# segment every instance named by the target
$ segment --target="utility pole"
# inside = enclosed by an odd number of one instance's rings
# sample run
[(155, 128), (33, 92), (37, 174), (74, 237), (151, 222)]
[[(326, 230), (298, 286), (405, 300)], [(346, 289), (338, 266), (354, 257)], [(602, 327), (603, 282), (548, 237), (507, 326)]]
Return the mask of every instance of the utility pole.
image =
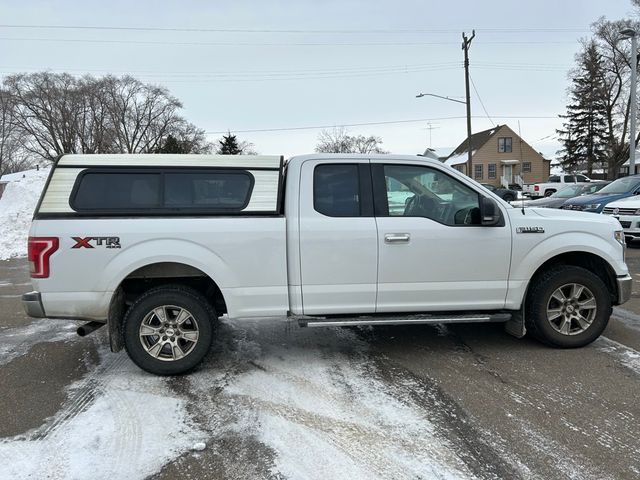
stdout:
[(472, 133), (471, 126), (471, 113), (470, 94), (469, 71), (469, 59), (468, 54), (471, 43), (475, 36), (475, 30), (472, 30), (472, 34), (471, 37), (467, 37), (466, 33), (462, 33), (463, 42), (462, 45), (462, 49), (464, 53), (465, 85), (466, 89), (466, 106), (467, 124), (468, 148), (467, 175), (473, 179), (474, 175), (472, 168), (472, 161), (471, 138)]
[(631, 80), (630, 103), (630, 122), (629, 175), (635, 175), (636, 153), (636, 132), (637, 110), (637, 75), (638, 61), (637, 42), (638, 32), (630, 28), (626, 28), (619, 33), (624, 38), (631, 38)]
[(631, 37), (632, 50), (631, 55), (631, 81), (630, 104), (630, 147), (629, 170), (629, 175), (633, 175), (637, 172), (635, 171), (636, 159), (636, 133), (637, 111), (637, 54), (637, 33)]

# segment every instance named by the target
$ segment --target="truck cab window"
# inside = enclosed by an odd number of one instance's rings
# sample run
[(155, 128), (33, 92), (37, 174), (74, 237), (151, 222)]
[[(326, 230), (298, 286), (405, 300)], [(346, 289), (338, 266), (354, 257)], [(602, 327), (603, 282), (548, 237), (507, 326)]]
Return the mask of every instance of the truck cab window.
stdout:
[(314, 172), (314, 209), (321, 214), (332, 217), (360, 217), (359, 177), (357, 164), (323, 164), (315, 167)]
[(408, 216), (429, 218), (445, 225), (480, 225), (479, 194), (470, 188), (446, 174), (427, 167), (407, 165), (384, 165), (384, 175), (389, 216)]

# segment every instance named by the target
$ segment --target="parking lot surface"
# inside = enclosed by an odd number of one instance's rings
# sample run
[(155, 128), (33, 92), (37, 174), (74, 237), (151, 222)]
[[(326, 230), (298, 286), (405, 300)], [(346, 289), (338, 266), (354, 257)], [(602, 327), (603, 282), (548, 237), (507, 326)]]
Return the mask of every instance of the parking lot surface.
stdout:
[[(149, 375), (135, 367), (124, 353), (109, 353), (104, 330), (83, 338), (75, 336), (76, 322), (28, 319), (22, 311), (20, 295), (30, 289), (26, 259), (0, 262), (0, 412), (0, 459), (3, 478), (209, 478), (232, 479), (271, 478), (561, 478), (628, 479), (640, 477), (640, 283), (634, 281), (633, 300), (616, 310), (604, 335), (589, 347), (573, 350), (554, 350), (527, 338), (519, 340), (505, 334), (500, 325), (473, 325), (303, 329), (286, 320), (224, 321), (217, 328), (214, 348), (203, 365), (190, 375), (165, 379)], [(629, 247), (626, 256), (633, 278), (640, 281), (640, 249)]]

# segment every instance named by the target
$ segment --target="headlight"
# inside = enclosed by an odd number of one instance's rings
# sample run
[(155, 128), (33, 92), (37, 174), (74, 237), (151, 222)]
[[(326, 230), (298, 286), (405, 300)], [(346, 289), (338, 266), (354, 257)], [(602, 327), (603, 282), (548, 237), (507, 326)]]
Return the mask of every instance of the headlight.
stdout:
[(598, 209), (601, 205), (602, 204), (588, 204), (583, 207), (584, 210), (594, 210)]
[(614, 236), (615, 240), (623, 246), (625, 245), (625, 239), (624, 232), (621, 230), (616, 230), (618, 231), (614, 231)]

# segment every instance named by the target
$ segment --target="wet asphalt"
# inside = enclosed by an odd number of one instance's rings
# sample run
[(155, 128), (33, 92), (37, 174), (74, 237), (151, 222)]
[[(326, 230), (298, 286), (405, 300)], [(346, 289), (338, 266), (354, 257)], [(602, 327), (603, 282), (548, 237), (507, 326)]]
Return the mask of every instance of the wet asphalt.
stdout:
[[(438, 474), (414, 474), (430, 455), (455, 466), (469, 478), (640, 478), (640, 247), (629, 246), (626, 259), (635, 281), (632, 300), (616, 310), (604, 335), (589, 347), (572, 350), (554, 350), (528, 338), (518, 340), (504, 333), (501, 325), (415, 326), (331, 329), (301, 329), (291, 323), (271, 320), (219, 325), (213, 351), (194, 374), (166, 380), (173, 395), (185, 400), (192, 419), (207, 436), (207, 448), (198, 454), (183, 452), (156, 471), (144, 474), (154, 478), (283, 478), (309, 475), (309, 470), (295, 470), (295, 456), (283, 472), (281, 455), (251, 424), (255, 421), (286, 421), (307, 431), (376, 478), (432, 478)], [(83, 339), (73, 335), (74, 322), (28, 319), (23, 312), (19, 296), (30, 289), (26, 259), (0, 262), (0, 412), (0, 442), (29, 436), (56, 421), (75, 392), (69, 387), (100, 370), (106, 338), (104, 330)], [(429, 427), (429, 441), (420, 439), (421, 430), (410, 432), (412, 424), (386, 417), (384, 405), (395, 402), (408, 408)], [(297, 388), (281, 399), (267, 387), (262, 397), (259, 380), (277, 385), (282, 381)], [(321, 400), (349, 421), (304, 406)], [(397, 450), (415, 459), (419, 466), (414, 471), (388, 453)], [(298, 374), (321, 366), (329, 373), (330, 397), (322, 376)], [(112, 376), (130, 362), (122, 351), (109, 367)], [(301, 438), (284, 436), (281, 443), (296, 452)], [(86, 478), (101, 478), (101, 472), (91, 472)], [(446, 455), (433, 445), (446, 444)], [(364, 394), (362, 390), (374, 384), (373, 393)], [(242, 421), (250, 426), (228, 429)], [(327, 478), (321, 470), (312, 478)], [(247, 377), (253, 382), (244, 387)]]

